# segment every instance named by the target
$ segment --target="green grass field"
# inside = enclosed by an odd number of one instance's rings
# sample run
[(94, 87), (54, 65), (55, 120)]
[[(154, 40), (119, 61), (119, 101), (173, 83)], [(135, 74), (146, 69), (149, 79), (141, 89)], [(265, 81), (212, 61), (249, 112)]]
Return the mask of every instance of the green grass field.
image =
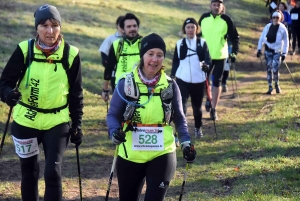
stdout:
[[(240, 35), (240, 50), (236, 64), (238, 91), (238, 97), (232, 98), (232, 81), (228, 80), (229, 92), (222, 94), (219, 110), (220, 120), (216, 122), (218, 139), (216, 139), (213, 122), (208, 120), (209, 114), (203, 110), (203, 129), (205, 137), (201, 139), (194, 139), (192, 111), (189, 107), (187, 117), (191, 133), (198, 155), (196, 161), (189, 170), (183, 200), (195, 201), (202, 200), (234, 201), (275, 200), (300, 200), (300, 151), (298, 134), (300, 130), (299, 107), (299, 93), (284, 65), (280, 69), (282, 94), (264, 95), (267, 89), (265, 66), (261, 66), (261, 61), (255, 57), (258, 38), (263, 27), (268, 21), (267, 9), (263, 0), (225, 0), (226, 12), (235, 22)], [(114, 148), (107, 137), (107, 129), (105, 121), (107, 106), (99, 97), (102, 88), (103, 68), (98, 50), (101, 43), (107, 36), (115, 32), (114, 24), (117, 17), (128, 12), (134, 13), (141, 20), (140, 34), (144, 36), (154, 31), (163, 37), (167, 46), (167, 56), (164, 65), (168, 74), (171, 68), (171, 62), (176, 41), (182, 38), (179, 34), (183, 21), (188, 17), (193, 17), (198, 21), (202, 13), (209, 10), (209, 0), (147, 0), (142, 1), (118, 0), (67, 0), (63, 1), (49, 0), (48, 4), (56, 5), (62, 17), (62, 32), (66, 41), (79, 48), (82, 60), (84, 96), (84, 115), (83, 119), (84, 141), (80, 148), (82, 188), (84, 200), (104, 200), (114, 152)], [(37, 0), (0, 0), (0, 73), (12, 53), (20, 41), (35, 37), (33, 12), (42, 4)], [(18, 158), (14, 153), (14, 145), (8, 133), (0, 160), (0, 200), (21, 201), (20, 188), (21, 175)], [(75, 151), (74, 146), (70, 144), (65, 154), (63, 166), (63, 196), (65, 201), (79, 200), (79, 192)], [(180, 149), (177, 149), (178, 163), (176, 173), (171, 183), (165, 200), (171, 201), (178, 200), (185, 169), (185, 163)], [(300, 83), (299, 62), (299, 54), (286, 59), (295, 80)], [(0, 103), (0, 127), (2, 136), (9, 109), (5, 104)], [(118, 200), (118, 187), (116, 179), (114, 178), (109, 200)], [(40, 173), (39, 192), (42, 200), (44, 190), (43, 171)], [(41, 163), (42, 171), (44, 164), (42, 159)]]

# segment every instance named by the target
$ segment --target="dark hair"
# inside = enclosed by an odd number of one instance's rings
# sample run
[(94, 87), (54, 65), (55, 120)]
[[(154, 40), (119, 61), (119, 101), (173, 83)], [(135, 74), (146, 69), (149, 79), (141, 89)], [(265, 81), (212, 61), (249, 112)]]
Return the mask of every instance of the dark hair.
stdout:
[[(186, 34), (185, 30), (185, 26), (190, 23), (197, 25), (196, 26), (196, 33), (199, 33), (200, 29), (199, 30), (199, 25), (195, 19), (193, 18), (186, 18), (188, 19), (184, 20), (182, 27), (182, 33)], [(188, 24), (187, 21), (187, 20), (189, 20)]]
[(51, 23), (56, 24), (60, 26), (60, 22), (57, 20), (53, 18), (49, 18), (51, 19), (42, 19), (38, 24), (38, 25), (41, 24), (45, 24), (47, 20), (50, 20)]
[(277, 5), (279, 6), (280, 4), (283, 5), (285, 11), (286, 9), (287, 11), (287, 6), (285, 2), (281, 2)]
[(120, 26), (123, 30), (125, 25), (125, 20), (129, 20), (127, 19), (131, 20), (131, 19), (135, 20), (139, 28), (140, 21), (139, 20), (134, 14), (130, 13), (126, 13), (126, 15), (121, 19), (120, 24)]
[(122, 19), (124, 16), (119, 16), (116, 21), (116, 25), (120, 25), (120, 23)]

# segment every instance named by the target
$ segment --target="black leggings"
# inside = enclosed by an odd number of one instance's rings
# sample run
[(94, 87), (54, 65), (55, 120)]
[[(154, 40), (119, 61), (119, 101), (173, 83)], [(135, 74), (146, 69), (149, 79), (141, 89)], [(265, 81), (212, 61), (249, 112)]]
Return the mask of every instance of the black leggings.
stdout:
[(219, 60), (212, 60), (212, 67), (213, 71), (209, 73), (213, 74), (212, 75), (212, 83), (213, 87), (220, 87), (221, 83), (224, 70), (226, 59), (221, 59)]
[(222, 81), (222, 85), (226, 85), (227, 84), (227, 80), (229, 76), (229, 71), (224, 71), (223, 74)]
[(124, 159), (118, 156), (116, 166), (119, 188), (119, 201), (138, 201), (139, 199), (144, 182), (146, 179), (146, 187), (147, 185), (144, 201), (163, 201), (171, 180), (175, 172), (176, 168), (177, 159), (176, 158), (176, 152), (172, 152), (158, 157), (148, 162), (144, 163), (135, 163)]
[(185, 82), (182, 80), (177, 78), (176, 81), (180, 90), (182, 98), (182, 102), (184, 114), (186, 115), (187, 109), (187, 104), (189, 96), (191, 96), (191, 101), (193, 112), (195, 128), (200, 128), (202, 125), (202, 110), (201, 108), (205, 90), (205, 81), (201, 83), (189, 83)]
[(298, 41), (298, 47), (300, 50), (300, 27), (292, 27), (292, 38), (293, 36), (292, 46), (293, 52), (295, 49), (296, 45), (296, 41)]
[[(43, 146), (45, 157), (45, 169), (44, 173), (45, 185), (45, 190), (44, 201), (62, 201), (62, 191), (61, 170), (61, 166), (62, 162), (63, 154), (68, 144), (69, 138), (69, 129), (70, 127), (68, 123), (64, 123), (56, 126), (48, 130), (39, 130), (22, 126), (13, 121), (11, 128), (11, 133), (15, 138), (22, 139), (36, 138), (40, 147), (41, 143)], [(28, 158), (20, 158), (22, 178), (21, 183), (21, 192), (23, 201), (39, 201), (38, 190), (39, 166), (39, 154)]]

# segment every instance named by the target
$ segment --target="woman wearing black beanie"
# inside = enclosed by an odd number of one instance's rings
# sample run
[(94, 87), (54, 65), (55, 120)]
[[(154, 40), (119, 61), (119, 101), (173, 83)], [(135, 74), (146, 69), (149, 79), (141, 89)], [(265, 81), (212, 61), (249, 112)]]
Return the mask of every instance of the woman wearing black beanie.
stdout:
[[(116, 169), (118, 177), (119, 191), (119, 197), (120, 201), (138, 201), (145, 180), (147, 187), (144, 201), (163, 201), (171, 180), (175, 172), (176, 166), (176, 149), (173, 132), (170, 122), (173, 121), (177, 129), (182, 147), (184, 159), (189, 163), (193, 162), (196, 156), (196, 152), (191, 142), (190, 136), (188, 132), (187, 123), (183, 112), (180, 92), (175, 81), (166, 75), (163, 69), (163, 63), (166, 52), (166, 46), (162, 38), (158, 35), (153, 33), (143, 38), (141, 42), (140, 63), (132, 72), (125, 75), (118, 83), (112, 97), (107, 117), (107, 123), (109, 130), (110, 137), (115, 145), (117, 145), (117, 155)], [(119, 147), (122, 142), (124, 146)]]
[(78, 48), (68, 44), (64, 40), (61, 33), (61, 17), (56, 7), (51, 5), (46, 4), (38, 8), (34, 15), (35, 18), (34, 23), (37, 34), (36, 38), (20, 42), (7, 63), (2, 73), (0, 81), (0, 93), (1, 101), (5, 102), (11, 109), (14, 107), (11, 129), (16, 152), (20, 159), (22, 179), (21, 180), (21, 195), (23, 201), (39, 201), (38, 183), (40, 166), (39, 165), (41, 146), (42, 144), (45, 157), (45, 168), (44, 172), (45, 188), (44, 201), (62, 201), (62, 187), (61, 168), (63, 156), (68, 144), (69, 138), (77, 147), (81, 144), (83, 134), (81, 128), (81, 123), (83, 112), (83, 101), (81, 71), (81, 63)]

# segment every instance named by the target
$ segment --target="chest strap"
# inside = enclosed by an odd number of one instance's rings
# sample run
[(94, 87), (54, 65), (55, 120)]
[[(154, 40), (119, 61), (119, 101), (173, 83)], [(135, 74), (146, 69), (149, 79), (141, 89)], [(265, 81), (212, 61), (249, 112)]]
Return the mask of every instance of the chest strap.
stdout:
[(21, 101), (20, 101), (17, 103), (25, 107), (38, 112), (46, 114), (52, 113), (56, 114), (56, 113), (61, 111), (59, 110), (62, 110), (68, 107), (68, 103), (63, 106), (55, 108), (49, 109), (45, 109), (34, 107), (25, 103)]

